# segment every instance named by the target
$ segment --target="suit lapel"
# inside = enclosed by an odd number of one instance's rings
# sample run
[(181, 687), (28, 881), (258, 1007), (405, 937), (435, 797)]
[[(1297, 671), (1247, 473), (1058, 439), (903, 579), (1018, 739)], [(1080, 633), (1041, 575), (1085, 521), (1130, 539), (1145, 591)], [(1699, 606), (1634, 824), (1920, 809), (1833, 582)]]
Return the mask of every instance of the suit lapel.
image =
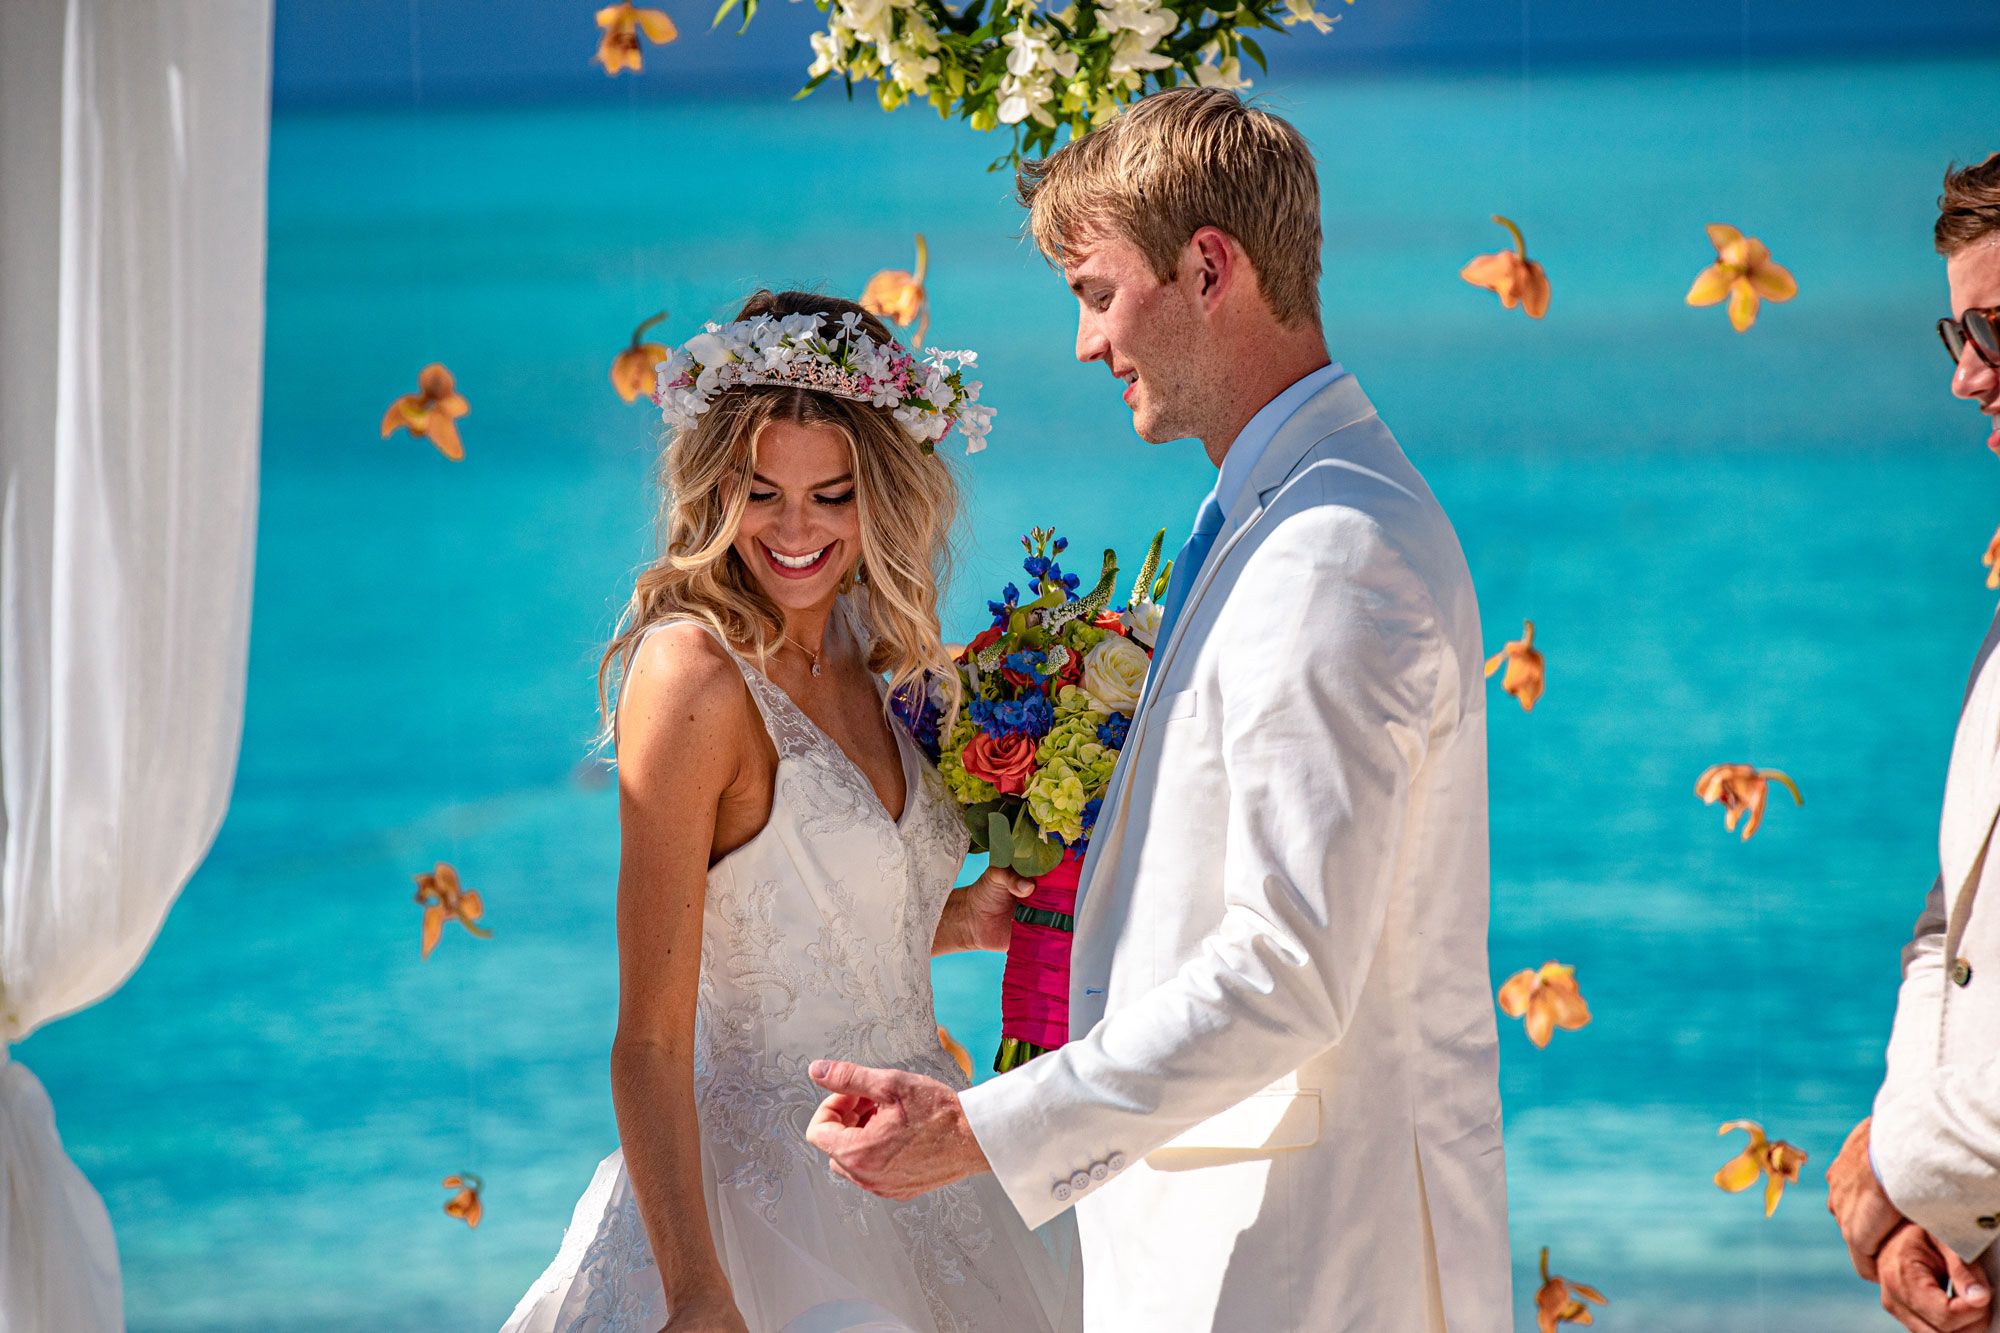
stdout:
[(1093, 881), (1118, 860), (1130, 803), (1126, 798), (1130, 774), (1135, 770), (1148, 733), (1142, 724), (1158, 695), (1169, 666), (1191, 636), (1197, 609), (1209, 592), (1234, 545), (1250, 532), (1263, 511), (1265, 498), (1283, 484), (1320, 442), (1341, 429), (1374, 415), (1374, 408), (1351, 375), (1342, 375), (1305, 402), (1276, 432), (1224, 520), (1224, 524), (1183, 604), (1169, 639), (1156, 647), (1139, 704), (1107, 790), (1078, 889), (1077, 902), (1082, 904)]
[(1996, 618), (1981, 649), (1963, 706), (1948, 773), (1939, 841), (1940, 864), (1948, 894), (1947, 957), (1954, 957), (1968, 917), (1981, 866), (2000, 813), (2000, 660), (2000, 615)]

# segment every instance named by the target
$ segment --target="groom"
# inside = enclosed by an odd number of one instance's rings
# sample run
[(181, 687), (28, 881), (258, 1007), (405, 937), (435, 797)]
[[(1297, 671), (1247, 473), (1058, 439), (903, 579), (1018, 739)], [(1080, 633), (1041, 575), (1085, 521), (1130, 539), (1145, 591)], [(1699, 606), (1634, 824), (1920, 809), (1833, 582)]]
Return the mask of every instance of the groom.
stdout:
[(1105, 363), (1148, 442), (1198, 438), (1220, 473), (1176, 562), (1152, 671), (1098, 823), (1076, 911), (1069, 1045), (963, 1094), (920, 1076), (819, 1060), (811, 1074), (828, 1093), (807, 1134), (841, 1175), (881, 1195), (906, 1198), (990, 1170), (1030, 1226), (1076, 1205), (1085, 1257), (1087, 1321), (1096, 1330), (1346, 1330), (1475, 1333), (1512, 1327), (1495, 1028), (1487, 962), (1487, 812), (1482, 653), (1475, 595), (1452, 526), (1351, 375), (1329, 360), (1318, 316), (1320, 209), (1311, 150), (1292, 126), (1220, 89), (1176, 89), (1145, 98), (1109, 125), (1020, 170), (1019, 189), (1038, 248), (1061, 269), (1079, 303), (1077, 359)]

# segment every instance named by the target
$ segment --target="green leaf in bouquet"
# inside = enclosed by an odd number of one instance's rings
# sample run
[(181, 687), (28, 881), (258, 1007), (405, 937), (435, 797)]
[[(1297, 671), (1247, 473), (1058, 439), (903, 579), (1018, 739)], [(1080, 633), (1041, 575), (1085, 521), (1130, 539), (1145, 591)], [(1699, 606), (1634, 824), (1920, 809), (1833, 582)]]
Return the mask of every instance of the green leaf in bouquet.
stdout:
[(1130, 600), (1152, 600), (1150, 595), (1159, 567), (1166, 529), (1162, 528), (1156, 532), (1137, 574)]
[(1005, 814), (996, 808), (988, 817), (987, 852), (992, 863), (1003, 865), (1011, 864), (1015, 858), (1013, 830)]
[[(1032, 878), (1038, 878), (1051, 872), (1060, 863), (1063, 852), (1061, 844), (1031, 831), (1022, 836), (1022, 830), (1017, 829), (1012, 866), (1016, 873)], [(1025, 824), (1027, 818), (1025, 810), (1022, 817)]]
[(1099, 613), (1107, 609), (1115, 590), (1118, 568), (1115, 551), (1107, 548), (1103, 554), (1101, 572), (1097, 584), (1080, 601), (1081, 609), (1078, 614), (1082, 617), (1094, 620)]
[(986, 853), (989, 848), (988, 843), (990, 822), (989, 817), (1001, 807), (998, 800), (973, 803), (962, 807), (960, 812), (969, 830), (971, 839), (971, 850), (976, 853)]

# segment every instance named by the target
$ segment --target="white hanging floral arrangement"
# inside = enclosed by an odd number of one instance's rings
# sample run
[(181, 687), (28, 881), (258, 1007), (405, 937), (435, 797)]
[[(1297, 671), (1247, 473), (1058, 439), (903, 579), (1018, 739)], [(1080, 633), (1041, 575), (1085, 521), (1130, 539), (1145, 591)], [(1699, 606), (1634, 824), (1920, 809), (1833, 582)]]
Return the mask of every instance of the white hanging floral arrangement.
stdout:
[[(1048, 154), (1064, 129), (1078, 135), (1114, 117), (1123, 106), (1147, 92), (1187, 83), (1244, 90), (1243, 58), (1265, 67), (1264, 53), (1252, 33), (1308, 24), (1325, 34), (1336, 21), (1308, 0), (1244, 0), (1226, 11), (1197, 0), (1108, 0), (1077, 0), (1061, 10), (1045, 11), (1031, 0), (973, 0), (958, 9), (936, 0), (814, 0), (829, 17), (826, 31), (811, 35), (813, 59), (801, 97), (835, 77), (852, 90), (856, 82), (874, 82), (879, 103), (889, 111), (913, 100), (928, 102), (945, 118), (960, 118), (982, 133), (1008, 126), (1015, 138), (1005, 161)], [(741, 6), (746, 27), (759, 0), (725, 0), (717, 23)]]

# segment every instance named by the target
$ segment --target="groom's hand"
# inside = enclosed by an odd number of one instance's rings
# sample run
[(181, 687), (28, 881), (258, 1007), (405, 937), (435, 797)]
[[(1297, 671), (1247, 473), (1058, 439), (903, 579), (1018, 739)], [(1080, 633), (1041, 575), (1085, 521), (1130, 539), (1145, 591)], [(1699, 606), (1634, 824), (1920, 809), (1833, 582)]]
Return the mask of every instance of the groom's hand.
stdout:
[(1876, 1257), (1888, 1238), (1905, 1220), (1883, 1190), (1875, 1174), (1869, 1156), (1870, 1117), (1861, 1121), (1853, 1130), (1825, 1175), (1828, 1183), (1828, 1207), (1837, 1222), (1858, 1275), (1871, 1282), (1880, 1281)]
[(904, 1201), (991, 1168), (967, 1124), (955, 1092), (942, 1082), (902, 1071), (874, 1069), (838, 1061), (814, 1061), (808, 1073), (828, 1093), (807, 1128), (807, 1141), (828, 1156), (833, 1173), (875, 1194)]

